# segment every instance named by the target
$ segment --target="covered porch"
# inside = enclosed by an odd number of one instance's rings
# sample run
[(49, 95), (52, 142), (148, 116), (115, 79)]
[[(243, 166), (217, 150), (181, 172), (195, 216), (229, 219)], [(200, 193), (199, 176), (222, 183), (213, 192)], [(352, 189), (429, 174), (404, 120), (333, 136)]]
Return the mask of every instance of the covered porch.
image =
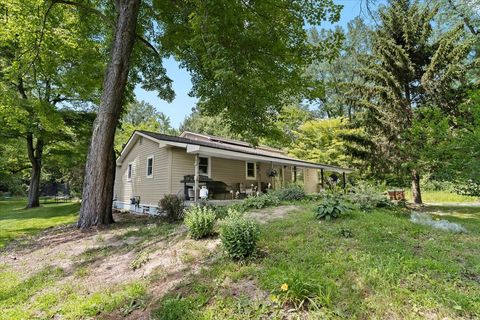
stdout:
[[(190, 177), (188, 183), (186, 177), (181, 181), (184, 185), (185, 200), (196, 202), (200, 199), (202, 186), (209, 190), (209, 186), (214, 186), (209, 192), (209, 199), (216, 201), (230, 201), (283, 188), (293, 182), (304, 186), (306, 193), (317, 193), (326, 187), (328, 179), (334, 178), (344, 189), (348, 183), (346, 175), (352, 171), (351, 169), (309, 162), (292, 158), (278, 154), (267, 155), (221, 149), (197, 145), (187, 145), (186, 152), (193, 157), (193, 165), (191, 171), (187, 173)], [(223, 186), (224, 190), (220, 194), (216, 186)], [(243, 167), (239, 162), (244, 163)]]

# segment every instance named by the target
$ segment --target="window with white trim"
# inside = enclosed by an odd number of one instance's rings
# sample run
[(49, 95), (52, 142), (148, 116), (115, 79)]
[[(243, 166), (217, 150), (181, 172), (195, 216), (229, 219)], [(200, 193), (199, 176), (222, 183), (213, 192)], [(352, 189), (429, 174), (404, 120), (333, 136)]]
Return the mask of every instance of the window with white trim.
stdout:
[(131, 181), (133, 170), (133, 164), (131, 163), (129, 163), (127, 169), (127, 181)]
[(146, 176), (149, 178), (153, 177), (153, 171), (154, 155), (147, 157), (147, 163), (146, 172)]
[(210, 158), (208, 157), (199, 157), (199, 174), (204, 175), (210, 176)]
[(249, 179), (256, 179), (256, 175), (257, 167), (255, 162), (246, 162), (246, 178)]

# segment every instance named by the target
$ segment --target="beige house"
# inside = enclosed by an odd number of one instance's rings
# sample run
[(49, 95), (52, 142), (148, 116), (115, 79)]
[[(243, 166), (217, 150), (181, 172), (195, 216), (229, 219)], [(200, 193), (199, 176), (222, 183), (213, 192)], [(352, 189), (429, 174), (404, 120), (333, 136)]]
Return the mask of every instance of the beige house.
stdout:
[(165, 194), (174, 194), (184, 197), (188, 201), (197, 201), (202, 188), (208, 189), (209, 199), (222, 200), (231, 200), (283, 187), (293, 182), (302, 184), (308, 193), (318, 192), (322, 186), (324, 171), (333, 172), (343, 175), (345, 184), (345, 174), (352, 171), (349, 169), (304, 161), (287, 156), (283, 151), (265, 146), (253, 147), (245, 142), (189, 132), (183, 132), (179, 137), (144, 131), (135, 131), (117, 159), (115, 186), (114, 207), (122, 209), (148, 213), (156, 213), (159, 201)]

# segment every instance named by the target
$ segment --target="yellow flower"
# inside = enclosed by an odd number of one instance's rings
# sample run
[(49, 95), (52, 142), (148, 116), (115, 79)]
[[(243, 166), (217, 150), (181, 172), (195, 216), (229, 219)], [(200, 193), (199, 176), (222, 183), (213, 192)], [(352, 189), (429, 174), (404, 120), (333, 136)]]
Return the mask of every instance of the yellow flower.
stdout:
[(284, 291), (288, 291), (288, 284), (287, 283), (283, 283), (281, 286), (281, 290)]

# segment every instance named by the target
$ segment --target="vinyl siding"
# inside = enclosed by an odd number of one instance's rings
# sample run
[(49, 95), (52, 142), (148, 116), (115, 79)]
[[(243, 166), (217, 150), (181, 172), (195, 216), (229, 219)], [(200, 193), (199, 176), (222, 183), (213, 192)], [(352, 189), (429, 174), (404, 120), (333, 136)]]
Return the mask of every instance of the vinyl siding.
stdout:
[[(140, 196), (140, 204), (156, 206), (164, 194), (170, 193), (170, 178), (169, 174), (170, 170), (170, 152), (168, 148), (159, 148), (159, 144), (145, 138), (141, 138), (136, 141), (134, 146), (124, 160), (121, 166), (117, 166), (115, 186), (114, 190), (118, 201), (128, 203), (130, 202), (130, 198), (134, 196)], [(147, 164), (147, 157), (154, 155), (153, 166), (153, 177), (150, 178), (146, 176)], [(128, 181), (127, 176), (128, 164), (132, 162), (132, 180)]]
[(172, 155), (171, 164), (171, 193), (173, 194), (184, 195), (183, 184), (179, 181), (182, 181), (185, 175), (194, 175), (194, 165), (195, 157), (191, 154), (187, 154), (185, 149), (179, 148), (170, 148)]

